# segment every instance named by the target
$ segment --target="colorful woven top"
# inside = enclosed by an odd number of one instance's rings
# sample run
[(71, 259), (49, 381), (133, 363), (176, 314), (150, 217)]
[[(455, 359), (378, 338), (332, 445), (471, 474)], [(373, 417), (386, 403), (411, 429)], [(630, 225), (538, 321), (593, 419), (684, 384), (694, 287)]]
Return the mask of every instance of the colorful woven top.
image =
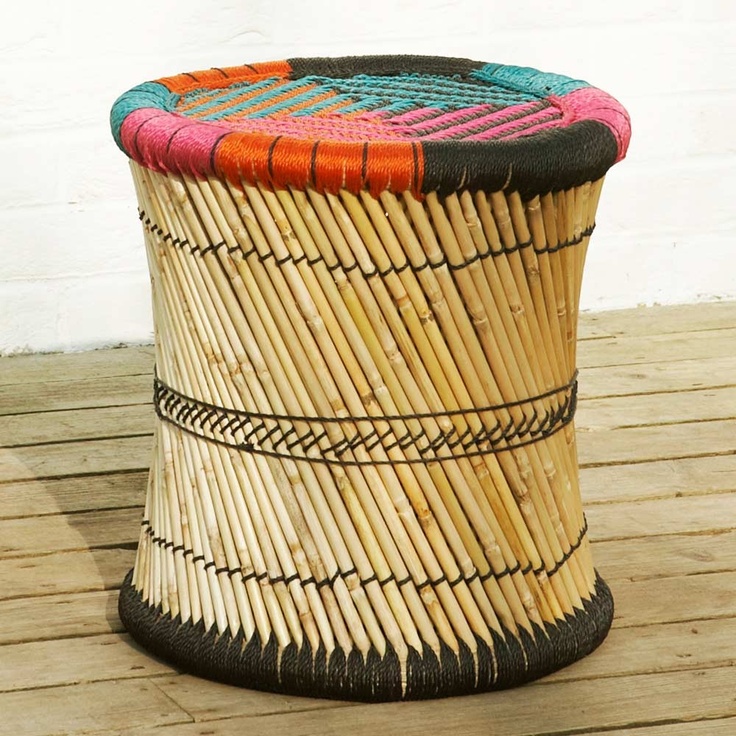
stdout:
[(585, 82), (533, 69), (438, 57), (373, 56), (363, 57), (296, 59), (189, 73), (145, 83), (124, 94), (115, 102), (111, 114), (112, 131), (120, 148), (135, 161), (151, 169), (203, 176), (217, 176), (275, 187), (315, 188), (320, 191), (412, 191), (417, 195), (461, 189), (516, 190), (529, 195), (568, 188), (598, 178), (626, 154), (630, 133), (630, 119), (622, 106), (609, 95)]

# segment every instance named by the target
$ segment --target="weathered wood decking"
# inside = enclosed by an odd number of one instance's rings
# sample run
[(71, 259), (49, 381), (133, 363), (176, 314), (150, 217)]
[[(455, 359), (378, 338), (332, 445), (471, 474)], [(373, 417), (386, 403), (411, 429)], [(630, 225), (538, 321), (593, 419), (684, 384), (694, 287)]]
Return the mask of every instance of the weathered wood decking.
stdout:
[(589, 658), (538, 683), (508, 692), (422, 703), (366, 705), (302, 699), (231, 688), (181, 675), (137, 649), (122, 629), (116, 613), (117, 588), (132, 562), (141, 515), (152, 424), (150, 397), (152, 348), (133, 348), (64, 355), (26, 356), (0, 359), (0, 734), (19, 736), (94, 733), (157, 736), (311, 734), (498, 735), (596, 734), (650, 736), (723, 736), (736, 734), (736, 302), (582, 315), (581, 392), (578, 419), (582, 484), (598, 568), (612, 587), (616, 601), (615, 626), (604, 646)]

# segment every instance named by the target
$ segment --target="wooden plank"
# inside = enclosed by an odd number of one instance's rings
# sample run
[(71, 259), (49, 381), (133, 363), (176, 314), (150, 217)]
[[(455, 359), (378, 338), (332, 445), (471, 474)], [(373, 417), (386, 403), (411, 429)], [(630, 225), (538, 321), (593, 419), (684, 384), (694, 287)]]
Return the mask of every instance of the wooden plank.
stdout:
[(736, 615), (736, 572), (724, 572), (683, 577), (628, 581), (620, 579), (610, 581), (616, 605), (614, 623), (615, 627), (626, 627), (689, 621), (700, 619), (728, 618)]
[[(49, 412), (90, 407), (114, 406), (146, 403), (151, 401), (152, 393), (152, 373), (95, 378), (58, 380), (52, 383), (32, 383), (0, 386), (0, 416), (36, 412)], [(53, 422), (53, 417), (49, 416), (48, 420)]]
[(710, 531), (703, 534), (694, 534), (651, 536), (621, 540), (594, 542), (593, 551), (595, 563), (606, 580), (625, 579), (636, 581), (659, 577), (676, 577), (711, 572), (736, 571), (736, 531)]
[(137, 471), (147, 469), (151, 450), (151, 437), (146, 436), (103, 440), (54, 444), (39, 446), (0, 449), (0, 482), (5, 482), (43, 478), (125, 471)]
[(147, 477), (147, 471), (141, 471), (100, 475), (71, 476), (54, 479), (39, 479), (27, 481), (10, 482), (3, 485), (0, 494), (0, 519), (6, 518), (64, 513), (73, 513), (95, 509), (120, 508), (142, 505), (144, 500)]
[(154, 349), (152, 345), (135, 346), (71, 353), (37, 354), (11, 356), (0, 360), (0, 386), (35, 383), (48, 384), (73, 376), (77, 379), (86, 379), (144, 374), (148, 375), (152, 374), (154, 361)]
[(595, 399), (579, 400), (574, 424), (579, 431), (590, 431), (607, 429), (716, 420), (731, 419), (736, 417), (736, 387), (661, 394), (653, 394)]
[[(580, 432), (580, 444), (581, 466), (603, 462), (647, 461), (672, 457), (685, 457), (732, 452), (736, 449), (736, 419), (655, 427), (639, 427), (614, 430), (603, 433)], [(147, 468), (151, 442), (148, 436), (131, 437), (0, 449), (0, 482), (121, 471), (143, 470)]]
[(8, 600), (14, 598), (100, 591), (119, 588), (125, 576), (134, 563), (135, 549), (101, 549), (49, 554), (41, 556), (0, 560), (0, 600)]
[(580, 369), (596, 366), (630, 365), (635, 364), (688, 359), (699, 359), (736, 354), (736, 328), (670, 334), (659, 334), (644, 336), (630, 335), (583, 341), (579, 344), (578, 365)]
[(586, 732), (586, 736), (732, 736), (736, 731), (736, 718), (728, 718), (726, 719), (715, 719), (691, 721), (675, 723), (670, 722), (659, 726), (627, 728), (623, 730)]
[[(74, 409), (96, 406), (112, 406), (147, 403), (151, 396), (151, 363), (145, 353), (140, 355), (141, 348), (130, 348), (125, 350), (97, 351), (93, 353), (46, 356), (24, 356), (2, 359), (4, 377), (0, 386), (0, 415), (44, 411)], [(583, 357), (586, 347), (581, 347), (581, 364), (598, 366), (585, 368), (581, 387), (584, 396), (608, 395), (612, 383), (624, 380), (624, 385), (617, 387), (619, 393), (651, 392), (652, 378), (665, 371), (668, 383), (657, 390), (684, 390), (691, 388), (734, 385), (728, 377), (728, 365), (733, 366), (732, 353), (724, 356), (722, 348), (714, 357), (682, 360), (682, 351), (677, 352), (675, 361), (666, 360), (646, 366), (610, 365), (611, 357), (603, 354), (597, 359), (594, 351), (639, 354), (635, 342), (633, 353), (624, 341), (632, 336), (651, 333), (635, 331), (629, 321), (620, 318), (611, 325), (611, 333), (628, 335), (620, 340), (621, 346), (590, 348), (590, 357)], [(18, 361), (42, 359), (47, 364), (34, 381), (17, 381), (17, 376), (23, 374)], [(94, 371), (94, 362), (89, 370), (79, 368), (86, 360), (119, 363), (122, 373), (111, 375)], [(734, 321), (732, 317), (718, 315), (716, 323), (728, 329), (726, 339), (731, 339)], [(44, 382), (43, 376), (67, 374), (64, 367), (78, 377)], [(651, 358), (662, 359), (668, 342), (662, 337), (660, 352), (651, 354)], [(137, 371), (146, 368), (143, 372), (130, 374), (126, 366), (128, 353)], [(726, 316), (733, 311), (733, 303), (729, 303)], [(664, 320), (662, 331), (667, 332), (668, 321)], [(707, 350), (704, 346), (697, 355), (704, 355)], [(65, 365), (74, 362), (76, 371)], [(599, 315), (594, 318), (600, 322), (605, 319)], [(107, 357), (97, 356), (106, 352), (111, 354)], [(710, 379), (703, 384), (703, 376)], [(676, 324), (668, 325), (675, 331)], [(695, 341), (708, 341), (701, 337)], [(697, 320), (691, 319), (685, 326)], [(612, 360), (627, 360), (623, 357)], [(706, 325), (714, 322), (705, 320)]]
[(186, 708), (196, 721), (208, 721), (240, 716), (255, 716), (329, 709), (339, 707), (354, 707), (356, 703), (284, 695), (261, 692), (244, 688), (230, 687), (186, 675), (160, 677), (156, 679), (156, 684), (178, 704), (186, 703)]
[(0, 645), (104, 634), (120, 632), (122, 628), (117, 612), (118, 591), (103, 591), (80, 594), (57, 595), (0, 601)]
[(736, 493), (725, 493), (664, 499), (594, 505), (585, 511), (589, 522), (591, 539), (598, 540), (627, 539), (633, 537), (655, 537), (660, 535), (728, 531), (736, 528)]
[(736, 455), (717, 456), (648, 462), (629, 465), (616, 465), (581, 468), (580, 477), (584, 503), (587, 508), (594, 504), (615, 501), (628, 501), (647, 498), (651, 499), (677, 496), (705, 494), (736, 490)]
[[(659, 578), (633, 581), (621, 579), (608, 580), (616, 599), (615, 627), (624, 627), (679, 622), (697, 619), (728, 618), (736, 615), (736, 572), (729, 571), (670, 578)], [(117, 612), (117, 590), (110, 591), (55, 595), (0, 601), (0, 644), (48, 640), (67, 637), (114, 633), (122, 631)], [(641, 563), (635, 566), (640, 571), (647, 568)]]
[(175, 704), (152, 682), (143, 680), (107, 682), (46, 689), (40, 692), (32, 690), (0, 694), (0, 711), (3, 715), (0, 721), (0, 734), (11, 736), (48, 736), (52, 734), (76, 734), (117, 729), (123, 724), (128, 728), (190, 723), (191, 719), (185, 710)]
[(586, 368), (580, 372), (580, 398), (595, 398), (641, 394), (697, 390), (709, 388), (728, 387), (736, 385), (736, 358), (730, 355), (703, 359), (643, 364), (630, 366), (610, 366)]
[(598, 312), (583, 312), (580, 316), (580, 324), (585, 324), (588, 329), (594, 328), (601, 332), (613, 335), (639, 336), (646, 335), (659, 335), (686, 332), (727, 329), (733, 328), (736, 323), (736, 301), (693, 304), (639, 308)]
[[(430, 723), (432, 736), (489, 736), (545, 736), (582, 732), (586, 729), (623, 727), (708, 718), (728, 718), (736, 715), (736, 702), (733, 697), (736, 686), (736, 668), (725, 668), (577, 681), (573, 687), (565, 683), (540, 683), (503, 692), (430, 701), (369, 705), (252, 717), (236, 717), (212, 723), (218, 736), (240, 736), (244, 733), (275, 736), (292, 733), (302, 736), (372, 736), (378, 733), (426, 736)], [(202, 736), (203, 723), (169, 727), (123, 731), (120, 736)], [(164, 678), (157, 684), (176, 700), (176, 694), (166, 684)], [(182, 703), (196, 719), (201, 716)]]
[(140, 506), (128, 509), (94, 511), (68, 515), (58, 515), (35, 518), (31, 517), (0, 521), (0, 559), (74, 550), (84, 550), (97, 548), (132, 544), (138, 541), (141, 521), (143, 512)]
[(0, 692), (60, 686), (117, 679), (130, 679), (175, 673), (172, 668), (145, 652), (126, 633), (9, 645), (0, 648)]
[(14, 447), (47, 443), (153, 434), (155, 415), (150, 403), (118, 407), (111, 407), (11, 415), (5, 417), (0, 425), (0, 447)]
[(632, 675), (736, 666), (736, 618), (731, 618), (612, 629), (605, 641), (593, 654), (545, 678), (542, 682), (567, 682)]
[[(725, 493), (591, 505), (587, 510), (592, 540), (597, 541), (689, 533), (720, 532), (736, 528), (736, 493)], [(99, 550), (134, 546), (138, 542), (142, 507), (85, 512), (78, 514), (20, 518), (0, 521), (0, 559), (21, 558), (78, 550)]]
[[(534, 699), (540, 695), (540, 685), (627, 676), (646, 673), (657, 673), (730, 666), (736, 662), (736, 619), (716, 622), (712, 621), (628, 629), (613, 630), (602, 647), (592, 655), (546, 678), (535, 685)], [(274, 696), (247, 690), (241, 691), (187, 676), (167, 677), (156, 680), (158, 685), (198, 721), (216, 720), (303, 709), (303, 703), (317, 708), (326, 701), (293, 698), (294, 703), (271, 702)], [(503, 696), (494, 693), (489, 699)], [(376, 709), (387, 707), (379, 705)]]
[[(579, 431), (678, 423), (683, 422), (736, 418), (736, 387), (725, 388), (663, 394), (649, 394), (598, 399), (581, 399), (576, 416), (576, 425)], [(155, 421), (152, 406), (147, 403), (114, 407), (92, 408), (59, 411), (52, 414), (45, 412), (6, 416), (0, 427), (0, 446), (8, 447), (151, 434)]]
[(724, 420), (614, 429), (582, 431), (577, 435), (580, 466), (637, 462), (736, 453), (736, 419)]
[[(606, 580), (624, 579), (636, 580), (736, 570), (736, 531), (703, 534), (671, 535), (594, 542), (594, 560)], [(119, 587), (125, 575), (133, 565), (135, 553), (133, 549), (99, 549), (91, 551), (73, 552), (5, 560), (0, 561), (0, 600), (44, 595), (78, 593), (115, 589)]]

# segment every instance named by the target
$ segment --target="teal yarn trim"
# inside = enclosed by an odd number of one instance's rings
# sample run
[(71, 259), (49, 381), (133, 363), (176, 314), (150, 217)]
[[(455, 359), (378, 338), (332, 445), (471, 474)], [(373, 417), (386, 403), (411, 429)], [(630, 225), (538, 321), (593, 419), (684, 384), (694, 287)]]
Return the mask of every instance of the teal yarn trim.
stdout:
[(542, 72), (534, 68), (509, 66), (493, 63), (489, 63), (468, 75), (483, 82), (495, 84), (520, 92), (532, 93), (536, 96), (546, 96), (551, 95), (562, 96), (579, 89), (589, 87), (587, 82), (552, 73)]
[(356, 75), (350, 78), (313, 78), (318, 82), (340, 94), (345, 94), (359, 98), (381, 98), (386, 106), (400, 104), (404, 101), (410, 101), (416, 106), (432, 107), (437, 109), (452, 110), (483, 104), (500, 106), (518, 104), (536, 99), (537, 95), (522, 87), (512, 88), (502, 84), (489, 87), (467, 82), (459, 78), (406, 73), (389, 77), (378, 75)]
[(173, 110), (179, 95), (172, 94), (164, 85), (156, 82), (146, 82), (133, 88), (119, 97), (113, 105), (110, 115), (110, 121), (112, 134), (116, 143), (121, 150), (127, 154), (121, 139), (121, 129), (124, 121), (129, 114), (141, 108), (150, 108), (161, 109), (169, 111)]

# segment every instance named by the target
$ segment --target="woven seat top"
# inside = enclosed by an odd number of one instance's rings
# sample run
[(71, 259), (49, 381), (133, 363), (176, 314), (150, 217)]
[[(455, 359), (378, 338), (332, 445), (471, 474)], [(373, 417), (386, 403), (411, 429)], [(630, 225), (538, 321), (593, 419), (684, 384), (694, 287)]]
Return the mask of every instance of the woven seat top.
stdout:
[(319, 191), (411, 191), (418, 196), (434, 191), (446, 193), (460, 189), (515, 190), (527, 196), (564, 189), (597, 179), (626, 154), (630, 133), (629, 116), (612, 96), (579, 80), (526, 68), (439, 57), (371, 56), (361, 57), (293, 59), (187, 73), (142, 84), (122, 95), (113, 106), (110, 123), (117, 143), (128, 156), (149, 169), (205, 177), (214, 176), (275, 187), (313, 188)]

